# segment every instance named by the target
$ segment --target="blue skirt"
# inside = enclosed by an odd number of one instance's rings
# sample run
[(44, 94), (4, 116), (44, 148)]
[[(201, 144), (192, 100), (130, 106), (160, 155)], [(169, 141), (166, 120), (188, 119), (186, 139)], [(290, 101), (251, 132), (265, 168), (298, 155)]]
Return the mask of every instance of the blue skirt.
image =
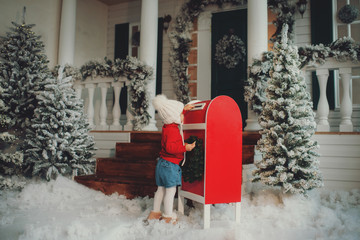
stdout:
[(157, 164), (155, 174), (156, 182), (157, 186), (161, 186), (167, 188), (173, 187), (176, 186), (181, 186), (181, 181), (182, 171), (179, 165), (173, 163), (168, 161), (161, 158), (159, 158)]

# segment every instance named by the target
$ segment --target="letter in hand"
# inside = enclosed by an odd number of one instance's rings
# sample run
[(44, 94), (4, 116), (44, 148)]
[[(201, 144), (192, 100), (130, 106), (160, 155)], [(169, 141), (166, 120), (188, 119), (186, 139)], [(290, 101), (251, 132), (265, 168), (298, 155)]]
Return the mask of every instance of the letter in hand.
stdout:
[(185, 104), (184, 110), (187, 111), (193, 109), (195, 106), (192, 104), (187, 104), (186, 106)]
[(192, 151), (196, 144), (196, 141), (195, 141), (191, 144), (187, 144), (185, 145), (186, 151)]

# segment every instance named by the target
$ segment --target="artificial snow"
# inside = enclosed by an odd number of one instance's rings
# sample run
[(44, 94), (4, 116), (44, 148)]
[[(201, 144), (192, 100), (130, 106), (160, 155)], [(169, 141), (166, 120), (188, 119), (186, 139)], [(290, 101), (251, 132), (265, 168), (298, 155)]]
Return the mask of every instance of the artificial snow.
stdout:
[(194, 203), (195, 208), (186, 207), (184, 216), (179, 214), (179, 220), (176, 225), (168, 224), (152, 219), (148, 225), (142, 223), (152, 209), (153, 198), (138, 198), (131, 200), (117, 194), (107, 196), (100, 192), (92, 190), (64, 177), (60, 176), (55, 180), (48, 182), (30, 182), (21, 192), (8, 190), (0, 192), (0, 236), (1, 240), (12, 239), (36, 239), (57, 240), (69, 239), (100, 240), (161, 239), (231, 240), (292, 239), (330, 239), (353, 240), (360, 239), (360, 190), (346, 191), (328, 191), (316, 189), (309, 192), (308, 198), (298, 195), (284, 194), (272, 188), (259, 188), (252, 193), (242, 196), (241, 223), (235, 224), (235, 207), (231, 204), (217, 204), (211, 206), (211, 228), (203, 230), (203, 210), (201, 204)]

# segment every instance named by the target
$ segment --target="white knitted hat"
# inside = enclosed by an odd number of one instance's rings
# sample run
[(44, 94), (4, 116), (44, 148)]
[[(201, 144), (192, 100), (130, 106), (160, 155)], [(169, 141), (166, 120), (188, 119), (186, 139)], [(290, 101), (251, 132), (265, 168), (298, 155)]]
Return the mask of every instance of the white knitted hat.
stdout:
[(158, 112), (159, 115), (165, 124), (169, 124), (174, 123), (181, 124), (180, 114), (182, 113), (184, 106), (184, 104), (178, 101), (174, 100), (170, 100), (164, 95), (157, 95), (153, 100), (152, 102), (154, 107)]

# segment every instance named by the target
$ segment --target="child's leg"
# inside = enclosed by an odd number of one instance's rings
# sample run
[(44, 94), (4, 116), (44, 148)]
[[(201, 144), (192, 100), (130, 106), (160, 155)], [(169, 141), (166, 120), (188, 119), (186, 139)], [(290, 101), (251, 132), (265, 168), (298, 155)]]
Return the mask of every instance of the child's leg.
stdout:
[(164, 204), (164, 216), (167, 217), (173, 217), (173, 208), (174, 198), (176, 191), (176, 186), (168, 188), (165, 189)]
[(163, 200), (165, 191), (165, 188), (161, 186), (158, 186), (158, 188), (156, 192), (155, 193), (154, 198), (154, 202), (153, 211), (156, 212), (160, 212), (162, 200)]

